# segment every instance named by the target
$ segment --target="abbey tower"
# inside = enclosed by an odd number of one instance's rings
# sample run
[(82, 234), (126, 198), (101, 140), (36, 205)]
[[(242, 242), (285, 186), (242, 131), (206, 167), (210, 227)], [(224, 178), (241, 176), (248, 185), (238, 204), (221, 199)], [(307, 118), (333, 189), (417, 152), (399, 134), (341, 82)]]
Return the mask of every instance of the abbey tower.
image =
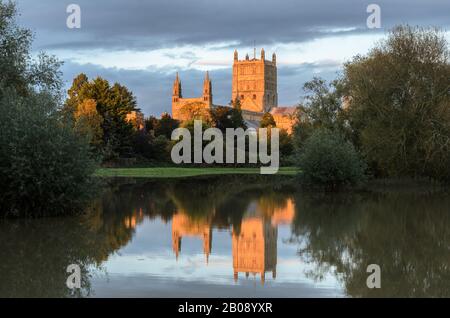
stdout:
[(247, 53), (245, 60), (239, 60), (237, 51), (234, 52), (233, 74), (232, 83), (232, 101), (239, 99), (243, 110), (255, 112), (268, 112), (274, 107), (278, 107), (277, 80), (277, 75), (276, 56), (274, 52), (271, 62), (265, 59), (265, 52), (262, 48), (260, 58), (261, 59), (257, 59), (255, 54), (254, 58), (250, 59)]

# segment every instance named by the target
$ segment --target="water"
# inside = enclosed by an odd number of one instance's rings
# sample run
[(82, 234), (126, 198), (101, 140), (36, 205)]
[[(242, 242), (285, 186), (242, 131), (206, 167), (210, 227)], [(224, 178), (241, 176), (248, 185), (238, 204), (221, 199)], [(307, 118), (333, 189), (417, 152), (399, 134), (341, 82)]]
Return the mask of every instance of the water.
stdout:
[[(86, 215), (74, 217), (0, 221), (0, 297), (7, 297), (313, 297), (450, 297), (450, 198), (447, 194), (424, 191), (379, 191), (367, 193), (326, 194), (301, 192), (294, 186), (277, 181), (272, 182), (256, 177), (228, 177), (165, 181), (145, 181), (129, 180), (115, 184), (94, 202)], [(82, 289), (74, 292), (66, 287), (68, 264), (80, 264), (82, 269)], [(368, 264), (379, 264), (381, 269), (381, 289), (369, 289), (366, 284)]]

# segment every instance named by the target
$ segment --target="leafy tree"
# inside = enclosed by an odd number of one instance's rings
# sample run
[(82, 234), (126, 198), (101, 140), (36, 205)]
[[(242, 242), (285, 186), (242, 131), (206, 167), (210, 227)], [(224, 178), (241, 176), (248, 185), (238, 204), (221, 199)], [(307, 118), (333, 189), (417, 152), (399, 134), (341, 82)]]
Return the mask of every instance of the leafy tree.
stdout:
[(145, 128), (147, 133), (154, 131), (157, 125), (159, 120), (155, 117), (153, 116), (149, 116), (151, 117), (145, 118)]
[(272, 115), (273, 114), (271, 114), (267, 112), (266, 114), (265, 112), (260, 123), (260, 127), (263, 128), (265, 128), (276, 127), (276, 123)]
[(294, 150), (293, 139), (293, 138), (285, 129), (281, 129), (279, 133), (279, 140), (280, 154), (282, 158), (285, 157), (292, 155)]
[(399, 26), (391, 31), (388, 38), (377, 46), (366, 56), (358, 56), (344, 66), (344, 88), (349, 99), (348, 112), (349, 122), (355, 137), (364, 152), (380, 174), (390, 176), (428, 176), (433, 178), (450, 180), (450, 53), (448, 44), (443, 34), (436, 30)]
[(0, 144), (0, 215), (12, 216), (37, 215), (51, 215), (78, 212), (90, 194), (95, 162), (90, 156), (88, 140), (77, 133), (61, 119), (60, 108), (61, 84), (59, 67), (60, 63), (55, 59), (42, 54), (37, 62), (30, 59), (31, 32), (17, 26), (15, 22), (17, 13), (14, 3), (0, 3)]
[(161, 117), (161, 119), (160, 119), (155, 122), (154, 131), (155, 136), (163, 136), (170, 140), (171, 139), (171, 135), (174, 130), (179, 127), (179, 121), (172, 118), (169, 113), (164, 113)]
[(193, 102), (187, 104), (183, 106), (180, 112), (182, 118), (197, 119), (207, 121), (209, 116), (209, 112), (204, 103), (200, 102)]
[(305, 184), (317, 185), (323, 187), (333, 189), (348, 185), (355, 185), (364, 180), (365, 164), (361, 159), (358, 153), (350, 142), (347, 141), (339, 135), (329, 130), (322, 129), (318, 129), (307, 139), (300, 155), (299, 165), (302, 172), (301, 176), (302, 180)]
[(103, 136), (102, 149), (105, 160), (114, 158), (120, 156), (126, 157), (132, 155), (132, 149), (131, 145), (134, 134), (133, 125), (126, 120), (126, 115), (131, 112), (137, 110), (136, 101), (134, 95), (126, 87), (116, 83), (112, 87), (108, 81), (99, 77), (90, 82), (85, 74), (79, 74), (73, 81), (72, 87), (68, 91), (69, 98), (66, 101), (64, 109), (65, 113), (71, 114), (78, 109), (79, 105), (87, 100), (91, 100), (95, 101), (98, 114), (103, 118), (102, 123)]
[(210, 118), (211, 122), (214, 127), (219, 129), (223, 132), (225, 132), (226, 128), (246, 128), (246, 126), (240, 108), (236, 108), (221, 106), (211, 108), (210, 113)]
[(60, 81), (61, 73), (59, 69), (61, 63), (55, 58), (42, 53), (38, 56), (37, 60), (33, 60), (30, 53), (32, 42), (32, 34), (30, 30), (18, 26), (16, 22), (17, 10), (16, 5), (12, 2), (6, 2), (0, 1), (0, 83), (1, 89), (0, 94), (7, 88), (13, 89), (22, 96), (27, 95), (31, 88), (38, 90), (45, 90), (52, 93), (57, 94), (62, 86), (62, 82)]
[(75, 130), (82, 135), (86, 136), (90, 141), (91, 146), (92, 146), (98, 150), (101, 147), (103, 139), (103, 129), (102, 131), (103, 118), (98, 114), (96, 101), (91, 99), (87, 99), (79, 104), (74, 114), (75, 126)]
[(306, 94), (304, 100), (297, 113), (297, 122), (293, 129), (294, 133), (295, 144), (300, 148), (303, 144), (314, 131), (321, 128), (331, 130), (343, 135), (347, 139), (351, 140), (351, 134), (349, 130), (346, 117), (343, 111), (344, 105), (344, 99), (342, 85), (342, 81), (339, 79), (328, 83), (320, 78), (316, 77), (304, 84), (303, 89)]
[(333, 130), (339, 129), (339, 125), (340, 123), (339, 118), (342, 108), (342, 93), (341, 84), (339, 80), (328, 83), (323, 79), (315, 77), (312, 81), (305, 83), (303, 88), (306, 93), (305, 99), (303, 105), (304, 107), (302, 116), (306, 117), (306, 121), (312, 124), (316, 128), (323, 128)]
[(164, 135), (154, 136), (153, 134), (142, 132), (137, 132), (133, 140), (133, 149), (136, 155), (142, 156), (144, 158), (152, 162), (159, 163), (165, 163), (170, 161), (170, 148), (171, 142)]
[(0, 191), (2, 195), (0, 199), (0, 214), (9, 216), (44, 215), (51, 215), (78, 212), (84, 202), (88, 199), (92, 181), (91, 177), (95, 168), (95, 163), (90, 156), (90, 149), (88, 141), (75, 132), (71, 127), (61, 123), (57, 110), (58, 106), (54, 98), (47, 94), (29, 92), (27, 97), (18, 96), (15, 91), (2, 91), (0, 119), (0, 128), (2, 132), (0, 136)]

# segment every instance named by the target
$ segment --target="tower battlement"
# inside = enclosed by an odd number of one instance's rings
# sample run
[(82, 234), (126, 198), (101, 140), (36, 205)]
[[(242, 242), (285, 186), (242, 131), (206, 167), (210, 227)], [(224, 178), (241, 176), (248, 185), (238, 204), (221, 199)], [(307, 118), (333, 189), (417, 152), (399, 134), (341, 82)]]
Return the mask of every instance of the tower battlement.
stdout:
[(232, 88), (232, 100), (240, 99), (241, 109), (256, 112), (267, 112), (278, 105), (277, 82), (277, 75), (276, 56), (274, 52), (271, 61), (265, 59), (265, 52), (262, 48), (260, 58), (256, 58), (256, 54), (251, 60), (247, 54), (244, 60), (239, 60), (237, 49), (234, 53)]

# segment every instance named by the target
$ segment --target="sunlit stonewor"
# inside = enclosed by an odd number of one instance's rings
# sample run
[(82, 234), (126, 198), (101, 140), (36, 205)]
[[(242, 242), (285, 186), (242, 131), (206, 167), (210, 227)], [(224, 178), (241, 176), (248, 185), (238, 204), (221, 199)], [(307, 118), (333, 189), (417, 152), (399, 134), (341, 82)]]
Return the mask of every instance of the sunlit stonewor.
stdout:
[(277, 248), (277, 238), (278, 230), (270, 222), (258, 217), (243, 219), (239, 230), (233, 229), (232, 245), (233, 257), (234, 280), (237, 281), (239, 272), (244, 273), (247, 277), (251, 274), (256, 275), (260, 275), (261, 283), (264, 284), (266, 271), (272, 272), (272, 277), (276, 278)]
[(280, 204), (280, 205), (273, 208), (273, 212), (270, 215), (271, 222), (273, 226), (275, 226), (289, 224), (293, 221), (295, 214), (295, 204), (293, 199), (292, 198), (288, 198), (284, 204)]
[[(258, 127), (264, 113), (269, 112), (273, 115), (278, 128), (286, 129), (290, 133), (295, 120), (294, 114), (297, 107), (278, 107), (277, 76), (277, 67), (276, 54), (274, 53), (271, 60), (265, 60), (265, 50), (262, 48), (260, 58), (256, 58), (256, 54), (252, 59), (247, 54), (244, 60), (239, 60), (238, 51), (234, 52), (234, 61), (232, 69), (232, 94), (230, 99), (233, 101), (239, 100), (241, 107), (243, 117), (249, 127)], [(181, 79), (177, 73), (173, 86), (172, 107), (172, 114), (173, 118), (183, 121), (201, 117), (207, 117), (209, 109), (224, 105), (218, 105), (213, 102), (212, 82), (207, 71), (203, 85), (203, 96), (192, 98), (183, 98), (182, 89)]]
[(203, 251), (206, 258), (206, 262), (208, 262), (211, 251), (212, 239), (212, 226), (210, 223), (203, 220), (194, 220), (187, 215), (183, 213), (175, 214), (172, 220), (172, 246), (178, 260), (181, 249), (182, 237), (197, 237), (203, 239)]
[[(289, 198), (281, 204), (275, 204), (262, 199), (247, 207), (246, 217), (244, 217), (239, 227), (233, 227), (231, 235), (234, 279), (236, 282), (239, 277), (239, 273), (244, 273), (247, 278), (251, 275), (260, 278), (261, 283), (264, 284), (266, 272), (271, 272), (273, 280), (276, 278), (278, 226), (282, 224), (290, 224), (294, 218), (295, 210), (295, 205), (292, 198)], [(196, 219), (191, 217), (183, 211), (179, 211), (172, 219), (172, 248), (178, 261), (181, 251), (183, 237), (194, 237), (202, 240), (203, 244), (203, 254), (205, 255), (206, 263), (208, 263), (212, 248), (212, 236), (213, 223), (209, 218), (205, 219)]]
[(132, 124), (138, 130), (142, 130), (145, 128), (145, 124), (144, 115), (142, 112), (138, 111), (132, 111), (126, 115), (126, 120)]
[(138, 209), (140, 210), (134, 210), (132, 215), (130, 216), (125, 217), (124, 222), (125, 227), (128, 229), (135, 229), (138, 224), (142, 223), (142, 222), (144, 219), (144, 214), (142, 208)]

